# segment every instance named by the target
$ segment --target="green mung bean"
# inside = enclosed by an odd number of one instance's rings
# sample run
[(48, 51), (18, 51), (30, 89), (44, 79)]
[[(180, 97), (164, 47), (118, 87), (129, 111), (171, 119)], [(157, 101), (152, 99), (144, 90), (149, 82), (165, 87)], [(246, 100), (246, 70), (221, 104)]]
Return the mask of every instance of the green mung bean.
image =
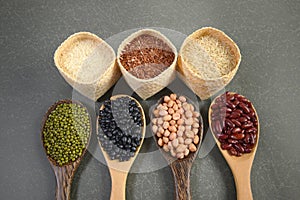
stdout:
[(87, 110), (83, 107), (78, 104), (72, 103), (62, 103), (57, 105), (55, 109), (49, 114), (44, 126), (43, 131), (43, 140), (44, 146), (49, 157), (53, 159), (57, 164), (61, 166), (66, 164), (77, 159), (82, 155), (83, 151), (87, 144), (90, 132), (90, 118)]

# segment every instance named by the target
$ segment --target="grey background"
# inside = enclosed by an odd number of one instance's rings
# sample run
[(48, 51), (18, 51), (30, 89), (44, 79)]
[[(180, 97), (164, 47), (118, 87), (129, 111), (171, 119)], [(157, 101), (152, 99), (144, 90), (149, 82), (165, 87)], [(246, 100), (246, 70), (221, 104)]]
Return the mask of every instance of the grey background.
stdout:
[[(44, 1), (30, 0), (26, 1), (12, 0), (0, 1), (0, 140), (0, 199), (6, 200), (29, 199), (53, 199), (55, 194), (55, 182), (54, 175), (43, 151), (40, 139), (40, 125), (42, 117), (50, 105), (59, 99), (72, 97), (72, 89), (60, 75), (53, 63), (52, 56), (58, 45), (69, 35), (75, 32), (86, 30), (94, 33), (105, 39), (114, 34), (133, 28), (154, 26), (167, 28), (188, 34), (203, 26), (213, 26), (224, 31), (238, 43), (242, 53), (242, 62), (236, 76), (227, 89), (241, 93), (253, 101), (261, 120), (261, 133), (259, 146), (252, 171), (252, 187), (254, 199), (300, 199), (300, 179), (299, 110), (300, 95), (299, 91), (300, 61), (300, 2), (285, 0), (275, 1), (269, 0), (257, 1), (224, 0), (190, 1), (178, 0), (151, 1), (147, 0), (139, 1), (128, 0), (120, 1), (100, 1), (90, 0), (82, 1), (52, 0)], [(235, 188), (230, 170), (216, 147), (203, 159), (197, 158), (192, 169), (191, 186), (193, 199), (235, 199)], [(72, 187), (72, 199), (109, 199), (110, 177), (106, 166), (96, 160), (91, 154), (87, 154), (75, 177)], [(173, 199), (173, 181), (170, 169), (166, 167), (153, 173), (129, 174), (127, 184), (127, 199)]]

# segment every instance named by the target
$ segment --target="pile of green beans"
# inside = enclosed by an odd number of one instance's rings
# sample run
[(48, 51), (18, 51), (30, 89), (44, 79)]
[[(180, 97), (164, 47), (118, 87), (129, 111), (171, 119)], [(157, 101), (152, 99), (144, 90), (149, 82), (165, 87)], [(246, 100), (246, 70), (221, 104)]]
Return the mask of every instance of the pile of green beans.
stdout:
[(74, 161), (82, 155), (83, 151), (87, 145), (90, 132), (90, 118), (87, 110), (83, 107), (77, 104), (73, 103), (62, 103), (57, 106), (48, 116), (43, 129), (43, 140), (44, 146), (46, 150), (47, 155), (51, 158), (60, 166), (64, 165), (72, 161)]

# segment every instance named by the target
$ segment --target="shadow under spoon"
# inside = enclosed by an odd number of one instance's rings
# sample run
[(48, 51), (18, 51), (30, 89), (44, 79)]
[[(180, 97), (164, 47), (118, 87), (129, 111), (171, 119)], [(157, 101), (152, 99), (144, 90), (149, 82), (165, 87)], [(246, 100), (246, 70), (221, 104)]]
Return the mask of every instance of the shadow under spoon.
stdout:
[[(84, 156), (86, 151), (89, 144), (91, 134), (92, 130), (91, 118), (85, 106), (83, 106), (80, 102), (64, 99), (66, 100), (61, 100), (52, 105), (48, 110), (43, 119), (42, 124), (42, 130), (41, 137), (44, 149), (51, 166), (55, 174), (57, 184), (56, 185), (56, 199), (59, 200), (69, 200), (70, 198), (71, 185), (75, 172)], [(47, 154), (46, 148), (44, 142), (43, 129), (44, 131), (45, 125), (45, 124), (48, 118), (52, 111), (54, 111), (58, 105), (63, 104), (72, 104), (76, 104), (84, 108), (89, 116), (90, 128), (90, 130), (87, 142), (84, 149), (83, 149), (82, 153), (75, 161), (71, 162), (71, 161), (61, 166), (52, 158)]]
[[(134, 153), (136, 154), (127, 161), (111, 160), (109, 156), (105, 150), (103, 148), (101, 144), (101, 141), (98, 140), (99, 144), (99, 146), (103, 154), (105, 160), (109, 169), (111, 177), (111, 194), (110, 199), (113, 200), (125, 200), (126, 198), (126, 182), (129, 171), (140, 150), (144, 140), (146, 129), (146, 124), (145, 115), (142, 107), (138, 101), (130, 96), (126, 95), (115, 95), (110, 98), (110, 100), (115, 100), (119, 98), (126, 97), (130, 98), (130, 99), (135, 101), (137, 105), (140, 110), (142, 118), (143, 126), (142, 125), (141, 140), (140, 144)], [(99, 131), (99, 115), (97, 118), (96, 126), (96, 130)], [(100, 110), (104, 110), (104, 105), (100, 106)]]
[[(233, 175), (236, 187), (237, 195), (237, 199), (240, 200), (253, 200), (251, 189), (251, 184), (250, 180), (251, 170), (254, 159), (258, 144), (259, 138), (259, 121), (256, 110), (255, 109), (252, 103), (251, 104), (257, 119), (258, 124), (257, 129), (256, 143), (254, 145), (251, 152), (242, 154), (240, 157), (233, 156), (229, 154), (227, 150), (223, 150), (221, 147), (221, 143), (215, 135), (214, 131), (212, 128), (212, 121), (211, 117), (212, 113), (213, 112), (211, 107), (215, 102), (217, 98), (221, 96), (221, 95), (217, 97), (216, 97), (212, 103), (211, 104), (208, 115), (209, 115), (209, 123), (212, 134), (216, 142), (219, 149), (226, 161), (230, 167)], [(241, 96), (246, 99), (244, 96), (240, 95)], [(229, 94), (233, 94), (235, 93), (231, 93)]]

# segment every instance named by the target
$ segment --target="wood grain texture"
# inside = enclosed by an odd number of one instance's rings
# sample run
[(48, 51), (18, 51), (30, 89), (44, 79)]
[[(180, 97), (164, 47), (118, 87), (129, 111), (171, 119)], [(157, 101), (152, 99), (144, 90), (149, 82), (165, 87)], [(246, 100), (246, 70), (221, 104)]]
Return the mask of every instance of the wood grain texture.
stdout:
[[(82, 159), (85, 154), (90, 141), (90, 137), (92, 132), (92, 125), (91, 118), (86, 107), (81, 104), (80, 102), (66, 99), (58, 101), (51, 106), (50, 107), (46, 113), (42, 121), (41, 136), (42, 143), (46, 154), (55, 175), (57, 184), (56, 187), (56, 200), (69, 200), (70, 198), (70, 194), (72, 182), (75, 173)], [(81, 106), (81, 107), (85, 108), (89, 116), (90, 126), (90, 130), (88, 140), (86, 147), (83, 151), (81, 156), (77, 158), (74, 162), (70, 162), (62, 166), (59, 166), (56, 161), (49, 156), (47, 155), (45, 145), (44, 147), (43, 138), (43, 131), (45, 123), (46, 122), (49, 115), (57, 106), (58, 105), (63, 103), (73, 103)]]
[[(234, 177), (236, 188), (237, 196), (237, 200), (253, 200), (253, 198), (251, 188), (251, 170), (254, 159), (256, 153), (259, 140), (260, 132), (260, 125), (258, 116), (256, 111), (253, 105), (252, 106), (254, 111), (256, 115), (258, 123), (257, 132), (257, 136), (256, 143), (251, 152), (238, 157), (230, 155), (227, 150), (223, 150), (221, 147), (221, 143), (219, 141), (215, 136), (215, 134), (212, 129), (211, 122), (212, 122), (211, 118), (212, 110), (210, 105), (208, 116), (209, 116), (209, 124), (211, 131), (212, 134), (215, 140), (220, 151), (227, 162), (231, 170)], [(212, 101), (211, 105), (213, 105), (215, 101), (219, 96)]]
[(127, 181), (128, 172), (120, 171), (116, 169), (110, 168), (111, 180), (111, 194), (110, 199), (113, 200), (125, 200), (126, 198), (126, 179)]
[(175, 183), (175, 199), (178, 200), (189, 200), (191, 199), (190, 184), (190, 173), (192, 165), (192, 161), (190, 162), (189, 162), (178, 160), (178, 161), (171, 163), (170, 166), (172, 170)]
[(73, 177), (78, 166), (80, 161), (78, 159), (75, 163), (65, 166), (60, 167), (51, 164), (54, 172), (55, 174), (57, 184), (56, 187), (56, 200), (69, 200), (70, 198), (70, 194)]

